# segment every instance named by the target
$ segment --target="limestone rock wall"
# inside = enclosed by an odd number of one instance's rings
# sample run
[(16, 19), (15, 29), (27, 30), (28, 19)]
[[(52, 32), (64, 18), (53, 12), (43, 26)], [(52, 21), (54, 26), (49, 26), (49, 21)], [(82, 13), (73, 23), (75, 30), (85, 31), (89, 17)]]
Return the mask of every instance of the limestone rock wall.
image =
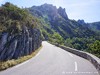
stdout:
[(30, 27), (31, 28), (24, 26), (23, 25), (21, 33), (19, 33), (16, 35), (17, 34), (13, 34), (6, 32), (2, 33), (0, 36), (0, 61), (4, 61), (12, 59), (16, 59), (22, 56), (28, 55), (35, 51), (37, 49), (41, 46), (41, 41), (42, 43), (41, 38), (41, 34), (39, 30), (39, 29), (34, 28), (34, 29)]

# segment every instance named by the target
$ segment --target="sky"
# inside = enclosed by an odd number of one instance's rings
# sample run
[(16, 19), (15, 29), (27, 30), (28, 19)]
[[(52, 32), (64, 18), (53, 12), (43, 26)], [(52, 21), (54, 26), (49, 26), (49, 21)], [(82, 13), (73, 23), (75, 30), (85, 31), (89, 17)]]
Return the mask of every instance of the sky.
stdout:
[(57, 6), (57, 8), (60, 6), (66, 9), (66, 12), (69, 18), (70, 19), (74, 19), (75, 20), (82, 19), (86, 21), (84, 22), (90, 22), (88, 23), (93, 22), (95, 22), (100, 21), (100, 15), (99, 17), (100, 13), (100, 0), (0, 0), (0, 5), (4, 4), (6, 2), (10, 2), (16, 5), (17, 5), (17, 6), (22, 8), (23, 7), (30, 7), (36, 5), (34, 6), (38, 6), (41, 5), (45, 3), (52, 4), (55, 6)]

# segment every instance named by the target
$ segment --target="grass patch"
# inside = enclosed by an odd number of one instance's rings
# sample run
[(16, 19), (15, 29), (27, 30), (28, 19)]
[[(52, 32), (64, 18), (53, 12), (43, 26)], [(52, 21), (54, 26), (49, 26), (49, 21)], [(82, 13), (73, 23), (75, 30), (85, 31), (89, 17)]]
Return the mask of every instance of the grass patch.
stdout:
[(42, 47), (42, 46), (38, 49), (34, 51), (36, 52), (34, 52), (30, 55), (24, 56), (17, 59), (14, 59), (6, 61), (1, 62), (0, 60), (0, 71), (4, 70), (11, 67), (21, 63), (27, 60), (28, 60), (33, 57), (39, 52)]

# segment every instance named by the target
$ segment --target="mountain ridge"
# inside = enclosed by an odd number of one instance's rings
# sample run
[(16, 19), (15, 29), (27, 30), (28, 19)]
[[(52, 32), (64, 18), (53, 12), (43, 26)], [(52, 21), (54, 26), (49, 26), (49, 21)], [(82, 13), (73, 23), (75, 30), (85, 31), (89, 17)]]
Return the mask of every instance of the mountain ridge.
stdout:
[[(91, 34), (89, 32), (92, 32), (93, 35), (92, 36), (96, 33), (93, 31), (91, 31), (93, 30), (88, 28), (90, 27), (86, 27), (74, 20), (70, 20), (67, 15), (65, 11), (65, 8), (59, 7), (57, 10), (57, 7), (50, 4), (44, 4), (40, 6), (33, 6), (30, 8), (28, 8), (28, 11), (34, 16), (39, 17), (37, 18), (41, 18), (45, 21), (48, 22), (51, 27), (51, 29), (53, 29), (61, 35), (66, 39), (67, 37), (71, 37), (72, 36), (73, 37), (71, 34), (73, 34), (75, 36), (82, 36), (80, 35), (85, 36), (85, 35), (84, 32), (89, 30), (88, 35), (89, 34)], [(64, 37), (65, 34), (63, 33), (67, 33), (69, 35), (71, 36), (68, 36), (66, 36)], [(81, 34), (76, 33), (78, 32), (81, 32)], [(77, 32), (75, 31), (78, 30)], [(84, 33), (82, 33), (83, 31)], [(86, 36), (88, 36), (87, 34)], [(84, 23), (85, 25), (85, 22)], [(75, 24), (77, 25), (74, 25)]]

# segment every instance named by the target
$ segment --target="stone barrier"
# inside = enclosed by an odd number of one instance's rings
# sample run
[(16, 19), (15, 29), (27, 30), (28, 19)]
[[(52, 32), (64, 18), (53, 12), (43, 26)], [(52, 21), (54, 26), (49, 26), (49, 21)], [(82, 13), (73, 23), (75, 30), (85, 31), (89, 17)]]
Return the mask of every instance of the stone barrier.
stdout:
[(86, 59), (92, 63), (98, 71), (99, 75), (100, 75), (100, 59), (97, 57), (87, 52), (82, 51), (78, 50), (68, 47), (62, 46), (57, 44), (55, 45), (67, 51), (79, 56)]

